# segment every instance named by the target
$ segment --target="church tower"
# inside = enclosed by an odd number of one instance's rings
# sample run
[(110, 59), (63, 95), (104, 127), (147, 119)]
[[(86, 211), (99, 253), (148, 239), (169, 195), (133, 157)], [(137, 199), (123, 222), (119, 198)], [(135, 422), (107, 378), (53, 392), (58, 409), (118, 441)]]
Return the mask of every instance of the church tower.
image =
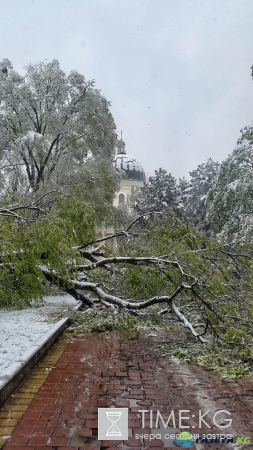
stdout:
[(124, 204), (128, 205), (129, 197), (131, 193), (132, 187), (143, 187), (145, 179), (145, 174), (144, 170), (142, 166), (136, 159), (131, 156), (126, 154), (125, 143), (122, 138), (122, 131), (121, 134), (121, 138), (118, 143), (117, 153), (113, 161), (113, 166), (119, 170), (123, 172), (123, 177), (121, 183), (121, 187), (114, 200), (114, 206), (118, 207), (119, 206)]

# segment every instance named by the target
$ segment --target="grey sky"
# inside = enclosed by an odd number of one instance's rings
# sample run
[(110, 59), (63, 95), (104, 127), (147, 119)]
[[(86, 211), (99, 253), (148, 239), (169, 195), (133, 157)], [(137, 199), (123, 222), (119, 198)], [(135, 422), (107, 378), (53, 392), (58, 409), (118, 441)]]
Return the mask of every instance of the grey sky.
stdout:
[(5, 57), (11, 60), (16, 70), (21, 71), (26, 64), (46, 60), (58, 59), (63, 70), (69, 72), (72, 68), (85, 75), (86, 79), (96, 79), (96, 85), (112, 104), (112, 111), (118, 131), (122, 129), (127, 152), (138, 159), (150, 175), (160, 166), (177, 177), (187, 176), (189, 171), (194, 169), (209, 157), (222, 162), (233, 149), (240, 134), (241, 128), (252, 123), (253, 115), (253, 83), (249, 70), (253, 63), (253, 0), (247, 0), (7, 0), (0, 0), (1, 11), (0, 28), (1, 59)]

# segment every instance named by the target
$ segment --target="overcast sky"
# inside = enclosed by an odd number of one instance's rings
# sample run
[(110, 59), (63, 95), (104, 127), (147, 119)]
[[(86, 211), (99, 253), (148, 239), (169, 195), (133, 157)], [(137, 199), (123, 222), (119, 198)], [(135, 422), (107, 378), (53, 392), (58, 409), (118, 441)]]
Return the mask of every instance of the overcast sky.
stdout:
[(178, 178), (185, 176), (210, 157), (221, 162), (235, 147), (241, 128), (253, 122), (253, 82), (251, 78), (250, 68), (253, 64), (253, 0), (247, 0), (7, 0), (0, 0), (1, 11), (0, 30), (1, 59), (8, 58), (19, 72), (27, 64), (47, 60), (57, 59), (65, 72), (75, 69), (89, 79), (96, 79), (96, 86), (111, 103), (111, 109), (118, 131), (122, 130), (127, 152), (141, 162), (146, 172), (152, 175), (155, 169), (162, 167)]

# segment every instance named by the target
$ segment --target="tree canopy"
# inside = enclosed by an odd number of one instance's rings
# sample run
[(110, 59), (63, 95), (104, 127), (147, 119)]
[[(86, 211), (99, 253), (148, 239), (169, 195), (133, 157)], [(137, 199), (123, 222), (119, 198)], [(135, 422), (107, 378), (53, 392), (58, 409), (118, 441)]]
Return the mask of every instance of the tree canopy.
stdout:
[[(100, 211), (108, 201), (112, 202), (114, 193), (118, 186), (119, 178), (112, 167), (111, 162), (115, 149), (116, 141), (115, 124), (109, 108), (110, 104), (94, 86), (94, 80), (86, 81), (84, 76), (73, 70), (68, 76), (61, 70), (58, 61), (54, 60), (50, 63), (42, 62), (34, 65), (30, 64), (26, 67), (26, 72), (24, 76), (19, 75), (13, 68), (9, 60), (5, 59), (0, 64), (1, 68), (6, 70), (0, 71), (0, 167), (2, 195), (16, 193), (25, 195), (47, 189), (62, 189), (66, 192), (75, 190), (77, 186), (83, 190), (84, 195), (90, 202), (91, 192), (95, 195), (94, 203), (99, 202)], [(105, 184), (105, 189), (101, 189), (101, 183)], [(95, 194), (99, 189), (99, 195)]]
[(253, 144), (253, 127), (247, 127), (242, 130), (242, 135), (235, 150), (232, 153), (221, 165), (216, 179), (208, 195), (208, 220), (217, 237), (231, 242), (233, 241), (238, 242), (252, 239), (253, 233), (253, 182), (252, 178), (253, 158)]
[(79, 193), (75, 197), (67, 196), (55, 196), (55, 193), (48, 194), (29, 204), (8, 204), (0, 208), (0, 226), (1, 232), (0, 255), (0, 306), (21, 308), (26, 305), (30, 305), (33, 300), (41, 302), (46, 280), (40, 268), (41, 263), (45, 265), (53, 276), (56, 285), (59, 276), (63, 284), (69, 280), (70, 274), (74, 274), (73, 263), (76, 252), (74, 246), (81, 241), (86, 243), (94, 238), (94, 225), (95, 215), (92, 206), (85, 203)]

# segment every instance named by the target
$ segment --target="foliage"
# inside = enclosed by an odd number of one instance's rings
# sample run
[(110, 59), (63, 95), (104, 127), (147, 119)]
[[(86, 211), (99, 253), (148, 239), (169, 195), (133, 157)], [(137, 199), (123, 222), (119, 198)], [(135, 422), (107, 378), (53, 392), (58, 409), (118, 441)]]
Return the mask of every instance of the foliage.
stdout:
[(74, 246), (80, 242), (87, 242), (94, 239), (94, 212), (90, 206), (84, 203), (77, 193), (75, 197), (56, 197), (51, 211), (34, 221), (34, 213), (26, 213), (26, 219), (10, 219), (6, 217), (1, 217), (0, 224), (1, 237), (0, 248), (1, 262), (0, 269), (0, 306), (21, 308), (25, 305), (30, 305), (33, 300), (41, 301), (43, 292), (43, 284), (46, 280), (40, 269), (40, 264), (46, 266), (53, 275), (56, 285), (60, 277), (65, 287), (70, 286), (69, 280), (75, 273), (75, 260), (79, 256)]
[(34, 196), (39, 190), (39, 196), (52, 188), (73, 194), (77, 186), (81, 187), (87, 202), (91, 201), (97, 205), (97, 214), (105, 215), (105, 207), (112, 203), (115, 191), (118, 187), (119, 178), (111, 164), (116, 144), (115, 124), (109, 109), (109, 103), (94, 86), (94, 80), (86, 81), (84, 76), (73, 70), (68, 76), (61, 70), (58, 61), (54, 60), (50, 63), (42, 62), (34, 65), (30, 64), (26, 67), (26, 73), (23, 77), (14, 70), (9, 60), (5, 59), (0, 63), (0, 67), (6, 70), (0, 70), (0, 179), (0, 187), (3, 194), (27, 195), (29, 193)]
[(139, 215), (152, 210), (160, 211), (169, 209), (173, 211), (177, 210), (177, 183), (175, 178), (169, 173), (169, 174), (163, 169), (159, 167), (159, 171), (155, 170), (155, 174), (153, 177), (149, 177), (147, 181), (144, 184), (143, 188), (141, 188), (141, 192), (137, 192), (137, 195), (135, 199), (135, 208)]
[(119, 246), (119, 254), (114, 256), (109, 254), (95, 264), (83, 266), (85, 272), (94, 285), (99, 284), (103, 289), (94, 287), (93, 292), (105, 302), (112, 302), (120, 307), (136, 311), (140, 321), (142, 317), (138, 312), (145, 308), (157, 308), (155, 315), (167, 330), (179, 320), (199, 339), (212, 345), (218, 343), (223, 348), (241, 349), (253, 345), (253, 335), (252, 330), (253, 316), (251, 266), (252, 251), (251, 247), (236, 248), (221, 244), (214, 239), (205, 238), (192, 227), (187, 226), (171, 215), (163, 219), (159, 218), (156, 223), (152, 221), (142, 233), (127, 242), (122, 241)]
[(138, 322), (135, 318), (127, 313), (118, 314), (116, 311), (109, 310), (106, 311), (104, 310), (100, 312), (96, 310), (90, 309), (92, 310), (86, 310), (83, 312), (77, 312), (71, 315), (71, 325), (68, 329), (68, 331), (81, 333), (86, 332), (98, 332), (119, 331), (125, 339), (130, 340), (138, 339), (140, 332)]
[(170, 214), (152, 218), (139, 233), (135, 233), (136, 219), (123, 230), (116, 233), (117, 250), (104, 251), (103, 240), (94, 239), (94, 209), (83, 201), (81, 193), (77, 192), (75, 197), (59, 196), (48, 202), (46, 210), (43, 209), (43, 199), (26, 207), (21, 215), (11, 215), (17, 210), (14, 205), (8, 205), (8, 209), (0, 209), (0, 220), (2, 236), (1, 249), (1, 305), (19, 307), (41, 297), (42, 293), (42, 282), (49, 281), (57, 285), (91, 308), (90, 312), (83, 312), (82, 322), (72, 326), (78, 331), (99, 331), (120, 330), (128, 338), (137, 338), (140, 330), (149, 328), (169, 330), (183, 330), (184, 340), (190, 343), (189, 334), (206, 350), (192, 351), (175, 349), (175, 356), (210, 367), (210, 359), (204, 356), (204, 351), (214, 355), (213, 369), (217, 368), (225, 353), (232, 359), (241, 361), (239, 371), (225, 359), (220, 364), (221, 369), (229, 368), (231, 376), (240, 373), (248, 373), (252, 364), (253, 330), (252, 263), (252, 246), (248, 244), (240, 246), (221, 244), (217, 240), (205, 237), (194, 228)]
[(220, 373), (223, 378), (235, 378), (243, 376), (252, 376), (253, 358), (253, 353), (251, 348), (245, 347), (242, 349), (234, 347), (225, 347), (216, 343), (208, 345), (204, 348), (191, 338), (188, 333), (185, 333), (181, 330), (177, 330), (170, 342), (164, 337), (153, 344), (153, 350), (164, 358), (175, 359), (184, 363), (193, 364), (203, 368), (208, 371), (213, 372)]
[(143, 188), (133, 193), (131, 200), (133, 207), (138, 214), (142, 214), (146, 212), (153, 211), (165, 212), (168, 211), (172, 212), (178, 217), (194, 225), (199, 231), (210, 235), (209, 228), (206, 218), (207, 207), (206, 202), (208, 192), (217, 173), (218, 169), (218, 163), (209, 158), (207, 162), (200, 165), (190, 173), (191, 178), (189, 182), (186, 178), (180, 179), (178, 183), (174, 177), (161, 168), (155, 172), (155, 176), (149, 178), (145, 183)]
[(30, 303), (33, 298), (37, 300), (42, 299), (42, 285), (40, 281), (41, 274), (36, 264), (37, 260), (37, 249), (30, 237), (30, 230), (27, 230), (25, 224), (18, 224), (13, 221), (11, 223), (7, 218), (2, 218), (0, 225), (1, 238), (0, 245), (1, 262), (0, 279), (0, 306), (14, 306), (19, 309), (24, 305)]
[[(253, 199), (253, 183), (252, 179), (253, 155), (253, 125), (244, 127), (241, 131), (241, 136), (237, 142), (237, 146), (232, 153), (221, 165), (218, 175), (212, 188), (209, 193), (207, 201), (208, 203), (208, 220), (212, 228), (218, 239), (228, 242), (238, 242), (252, 241), (253, 229), (253, 217), (252, 213)], [(253, 78), (253, 71), (251, 67), (251, 74)]]
[(218, 163), (209, 158), (206, 163), (199, 165), (196, 170), (190, 172), (191, 179), (188, 181), (184, 179), (179, 180), (179, 195), (183, 216), (191, 223), (195, 225), (198, 230), (208, 234), (209, 229), (209, 225), (207, 222), (207, 196), (214, 179), (217, 174), (219, 165)]
[(213, 230), (219, 239), (224, 239), (228, 241), (234, 241), (238, 242), (247, 240), (251, 240), (253, 233), (253, 217), (252, 212), (253, 208), (253, 189), (252, 172), (253, 150), (252, 142), (253, 128), (246, 127), (242, 132), (242, 136), (238, 143), (237, 147), (227, 159), (221, 164), (218, 176), (208, 196), (208, 219)]

